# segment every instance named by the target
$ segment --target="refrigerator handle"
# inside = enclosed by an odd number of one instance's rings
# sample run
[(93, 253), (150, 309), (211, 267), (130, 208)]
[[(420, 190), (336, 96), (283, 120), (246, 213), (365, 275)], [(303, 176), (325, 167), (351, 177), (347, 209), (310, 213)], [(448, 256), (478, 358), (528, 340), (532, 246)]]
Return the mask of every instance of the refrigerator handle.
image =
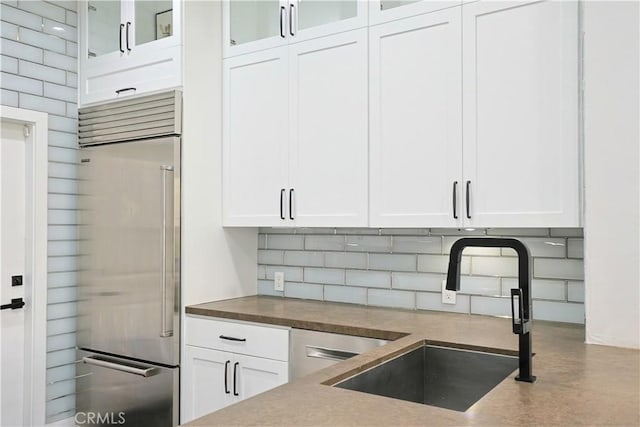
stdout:
[[(167, 217), (167, 177), (169, 173), (173, 173), (174, 169), (173, 166), (164, 165), (160, 166), (162, 176), (162, 293), (161, 316), (161, 328), (160, 337), (171, 337), (173, 334), (173, 297), (170, 305), (167, 304), (167, 281), (167, 226), (168, 222)], [(175, 261), (173, 255), (171, 257), (171, 278), (170, 283), (173, 289), (173, 283), (175, 279)], [(172, 213), (170, 224), (172, 236), (174, 231), (173, 216), (173, 209), (171, 209)], [(167, 317), (167, 307), (171, 308), (171, 314)], [(171, 247), (173, 253), (174, 242), (171, 238)], [(166, 326), (169, 320), (169, 327)]]
[(139, 368), (110, 361), (102, 359), (95, 358), (90, 356), (86, 356), (82, 358), (83, 363), (87, 364), (120, 371), (145, 377), (149, 377), (155, 375), (160, 368), (155, 367), (143, 368)]

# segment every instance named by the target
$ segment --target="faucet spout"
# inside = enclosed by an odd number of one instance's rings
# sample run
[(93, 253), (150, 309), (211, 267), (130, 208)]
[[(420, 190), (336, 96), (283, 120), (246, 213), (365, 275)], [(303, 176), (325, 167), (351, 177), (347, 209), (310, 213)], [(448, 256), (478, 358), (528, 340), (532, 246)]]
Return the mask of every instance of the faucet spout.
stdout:
[[(517, 381), (534, 382), (536, 377), (532, 375), (532, 350), (531, 327), (532, 318), (531, 311), (531, 279), (530, 256), (528, 249), (521, 241), (511, 238), (461, 238), (454, 243), (451, 249), (446, 284), (446, 289), (452, 291), (460, 291), (460, 266), (462, 253), (465, 247), (482, 247), (511, 248), (515, 250), (518, 256), (518, 289), (511, 289), (512, 317), (512, 331), (519, 336), (519, 374), (516, 378)], [(519, 317), (515, 317), (515, 303), (517, 299)]]

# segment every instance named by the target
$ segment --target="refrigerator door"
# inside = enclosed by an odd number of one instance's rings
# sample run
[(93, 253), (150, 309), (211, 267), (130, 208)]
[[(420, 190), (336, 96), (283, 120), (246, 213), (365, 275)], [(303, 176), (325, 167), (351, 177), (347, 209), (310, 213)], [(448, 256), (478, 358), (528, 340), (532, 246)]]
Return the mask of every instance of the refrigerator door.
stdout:
[(178, 425), (179, 368), (166, 368), (83, 351), (79, 351), (76, 386), (76, 410), (75, 421), (80, 424), (102, 425), (106, 426), (119, 425), (130, 426), (171, 427)]
[(78, 246), (78, 347), (172, 366), (179, 364), (179, 353), (180, 201), (180, 139), (176, 137), (95, 146), (79, 149)]

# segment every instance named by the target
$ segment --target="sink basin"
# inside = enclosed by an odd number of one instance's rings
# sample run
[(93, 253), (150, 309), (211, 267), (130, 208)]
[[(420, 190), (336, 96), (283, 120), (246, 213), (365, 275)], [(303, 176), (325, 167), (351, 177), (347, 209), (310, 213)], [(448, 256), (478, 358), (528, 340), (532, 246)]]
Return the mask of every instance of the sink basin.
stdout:
[(335, 387), (357, 391), (460, 411), (465, 411), (518, 368), (518, 358), (513, 356), (429, 345), (424, 345), (378, 365), (336, 384)]

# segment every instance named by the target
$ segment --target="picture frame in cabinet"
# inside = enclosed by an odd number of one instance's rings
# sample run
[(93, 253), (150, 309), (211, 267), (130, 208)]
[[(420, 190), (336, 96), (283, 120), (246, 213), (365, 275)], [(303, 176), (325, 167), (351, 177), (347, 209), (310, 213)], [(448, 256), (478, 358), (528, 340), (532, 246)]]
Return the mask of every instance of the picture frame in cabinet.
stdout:
[(173, 8), (162, 12), (156, 13), (155, 20), (155, 38), (156, 40), (171, 36), (173, 32), (172, 26), (173, 20)]

